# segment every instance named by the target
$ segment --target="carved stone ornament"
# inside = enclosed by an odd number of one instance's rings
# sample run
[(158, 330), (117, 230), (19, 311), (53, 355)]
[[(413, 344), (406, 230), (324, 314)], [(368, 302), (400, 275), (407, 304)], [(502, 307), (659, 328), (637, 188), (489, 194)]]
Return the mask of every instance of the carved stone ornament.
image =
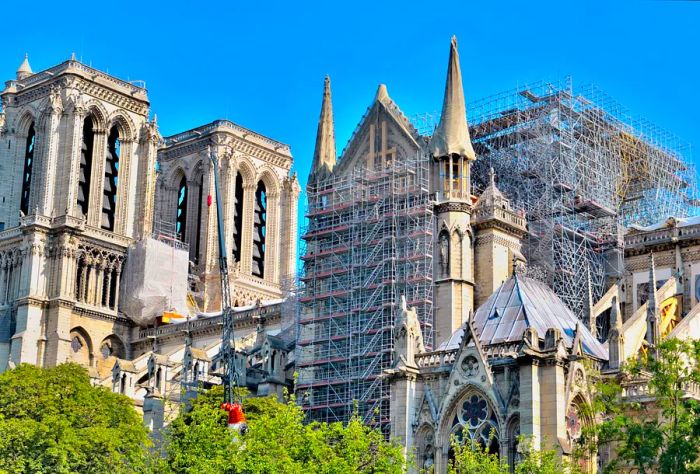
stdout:
[(474, 377), (478, 375), (479, 371), (479, 366), (478, 362), (476, 358), (472, 356), (467, 356), (462, 360), (461, 364), (461, 368), (467, 377)]

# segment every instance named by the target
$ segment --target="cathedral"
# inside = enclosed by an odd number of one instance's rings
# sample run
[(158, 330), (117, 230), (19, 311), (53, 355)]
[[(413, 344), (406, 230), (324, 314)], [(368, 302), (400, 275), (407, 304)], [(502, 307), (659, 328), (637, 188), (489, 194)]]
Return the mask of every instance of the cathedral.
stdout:
[[(238, 371), (241, 383), (257, 395), (277, 394), (292, 386), (309, 420), (346, 421), (354, 412), (400, 442), (420, 467), (445, 473), (451, 454), (450, 439), (475, 440), (513, 465), (519, 457), (518, 436), (524, 435), (566, 457), (573, 452), (584, 425), (596, 422), (580, 409), (590, 398), (590, 369), (614, 376), (624, 361), (654, 347), (662, 337), (700, 337), (700, 220), (672, 218), (652, 226), (629, 226), (624, 236), (624, 275), (609, 279), (602, 299), (590, 293), (582, 320), (529, 268), (522, 246), (529, 229), (527, 217), (498, 186), (499, 178), (492, 169), (480, 190), (473, 187), (472, 168), (479, 160), (468, 123), (457, 42), (451, 39), (442, 113), (436, 129), (419, 132), (381, 85), (341, 155), (337, 156), (330, 79), (325, 80), (315, 149), (308, 182), (308, 226), (303, 233), (302, 254), (297, 257), (299, 187), (289, 146), (224, 119), (167, 137), (161, 135), (143, 83), (123, 81), (72, 59), (35, 74), (26, 58), (0, 96), (0, 372), (24, 362), (46, 367), (73, 361), (86, 367), (93, 382), (131, 397), (147, 425), (156, 432), (177, 412), (172, 408), (197, 389), (220, 383), (221, 299), (213, 166), (210, 153), (217, 154), (234, 309)], [(648, 401), (643, 379), (626, 384), (625, 396)], [(607, 452), (582, 462), (593, 473)], [(304, 265), (297, 284), (297, 259)]]

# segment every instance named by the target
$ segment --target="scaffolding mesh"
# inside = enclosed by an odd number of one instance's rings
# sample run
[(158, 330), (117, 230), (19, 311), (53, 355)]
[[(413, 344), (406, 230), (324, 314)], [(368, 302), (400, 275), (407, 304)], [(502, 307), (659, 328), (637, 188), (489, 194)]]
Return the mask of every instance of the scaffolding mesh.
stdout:
[(393, 344), (393, 325), (400, 307), (400, 298), (404, 294), (409, 306), (416, 307), (428, 347), (432, 344), (433, 318), (432, 302), (433, 288), (432, 274), (433, 224), (429, 190), (429, 162), (418, 154), (407, 159), (399, 158), (380, 171), (358, 168), (347, 175), (318, 180), (308, 187), (308, 225), (303, 234), (306, 249), (302, 257), (304, 270), (296, 361), (299, 375), (297, 393), (310, 419), (325, 421), (348, 421), (355, 405), (365, 421), (386, 428), (389, 418), (389, 386), (383, 371), (390, 367)]
[(689, 151), (678, 139), (643, 120), (633, 120), (620, 105), (592, 86), (574, 91), (571, 79), (556, 84), (543, 83), (521, 88), (477, 101), (468, 107), (473, 141), (478, 158), (472, 171), (476, 188), (487, 184), (489, 167), (497, 172), (499, 188), (519, 207), (527, 212), (529, 235), (523, 248), (533, 273), (549, 284), (579, 318), (586, 320), (590, 295), (594, 302), (602, 296), (611, 278), (621, 275), (623, 250), (622, 228), (632, 223), (647, 225), (673, 216), (686, 217), (697, 206), (695, 172), (687, 155)]

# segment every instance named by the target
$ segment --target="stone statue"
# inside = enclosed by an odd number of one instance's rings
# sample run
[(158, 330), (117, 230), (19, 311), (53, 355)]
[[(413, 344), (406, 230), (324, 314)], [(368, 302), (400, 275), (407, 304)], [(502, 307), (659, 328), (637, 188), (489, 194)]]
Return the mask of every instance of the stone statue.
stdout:
[(443, 273), (447, 273), (449, 266), (449, 238), (448, 233), (444, 232), (440, 234), (439, 243), (439, 252), (440, 263)]

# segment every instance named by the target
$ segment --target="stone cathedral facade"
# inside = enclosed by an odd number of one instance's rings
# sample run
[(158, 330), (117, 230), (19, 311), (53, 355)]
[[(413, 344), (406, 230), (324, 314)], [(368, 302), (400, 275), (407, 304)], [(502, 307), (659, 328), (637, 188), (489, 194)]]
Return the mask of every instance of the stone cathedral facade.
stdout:
[[(199, 365), (215, 363), (219, 338), (214, 312), (221, 310), (213, 175), (209, 152), (217, 152), (223, 185), (223, 200), (235, 303), (240, 313), (239, 336), (260, 344), (266, 332), (279, 332), (281, 303), (295, 273), (298, 184), (290, 170), (293, 162), (289, 146), (223, 119), (170, 137), (162, 137), (151, 111), (147, 91), (142, 83), (126, 82), (71, 59), (35, 74), (26, 58), (13, 79), (5, 82), (0, 117), (0, 364), (0, 371), (21, 363), (49, 366), (72, 360), (87, 366), (95, 382), (112, 386), (142, 402), (146, 393), (165, 395), (166, 385), (179, 383), (186, 344), (183, 333), (155, 327), (165, 310), (210, 319), (189, 323), (192, 350), (203, 360)], [(160, 366), (171, 372), (154, 393), (151, 380)], [(161, 274), (149, 275), (152, 261), (162, 266)]]

